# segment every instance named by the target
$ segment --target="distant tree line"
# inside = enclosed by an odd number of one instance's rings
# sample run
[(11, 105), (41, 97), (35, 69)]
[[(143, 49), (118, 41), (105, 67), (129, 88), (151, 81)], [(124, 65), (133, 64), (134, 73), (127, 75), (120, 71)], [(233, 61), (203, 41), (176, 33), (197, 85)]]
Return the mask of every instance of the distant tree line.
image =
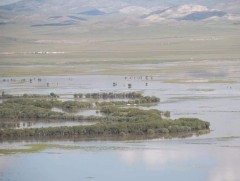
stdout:
[(82, 93), (74, 94), (74, 98), (83, 98), (100, 99), (139, 99), (144, 97), (141, 93), (135, 92), (118, 93), (109, 92), (109, 93), (104, 92), (102, 93), (88, 93), (84, 94)]

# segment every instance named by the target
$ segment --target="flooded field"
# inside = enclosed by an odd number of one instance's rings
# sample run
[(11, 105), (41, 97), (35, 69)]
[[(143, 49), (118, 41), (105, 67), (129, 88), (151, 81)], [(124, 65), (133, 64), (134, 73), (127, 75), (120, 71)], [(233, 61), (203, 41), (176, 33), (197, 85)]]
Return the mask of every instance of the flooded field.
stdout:
[[(223, 180), (236, 181), (240, 180), (239, 172), (240, 164), (240, 81), (240, 62), (236, 61), (206, 61), (197, 63), (193, 61), (183, 65), (178, 62), (167, 62), (156, 65), (136, 65), (133, 74), (114, 74), (59, 76), (0, 77), (0, 89), (7, 93), (16, 95), (23, 94), (48, 94), (52, 92), (60, 95), (60, 99), (67, 100), (73, 99), (72, 93), (81, 93), (114, 91), (118, 92), (131, 91), (139, 91), (146, 95), (154, 95), (161, 99), (160, 103), (143, 109), (158, 109), (164, 111), (171, 111), (171, 118), (190, 117), (196, 117), (210, 122), (211, 133), (187, 138), (141, 140), (112, 141), (94, 140), (84, 141), (78, 140), (70, 141), (54, 141), (6, 142), (0, 143), (0, 149), (21, 147), (35, 143), (40, 144), (44, 143), (75, 146), (80, 146), (76, 149), (47, 148), (41, 151), (30, 153), (20, 153), (0, 156), (0, 180), (18, 180), (27, 181), (32, 179), (49, 181), (54, 180), (94, 180), (98, 181), (113, 180), (171, 180), (203, 180), (216, 181)], [(97, 115), (95, 110), (76, 113), (86, 115)], [(123, 73), (134, 68), (134, 66), (125, 66)]]

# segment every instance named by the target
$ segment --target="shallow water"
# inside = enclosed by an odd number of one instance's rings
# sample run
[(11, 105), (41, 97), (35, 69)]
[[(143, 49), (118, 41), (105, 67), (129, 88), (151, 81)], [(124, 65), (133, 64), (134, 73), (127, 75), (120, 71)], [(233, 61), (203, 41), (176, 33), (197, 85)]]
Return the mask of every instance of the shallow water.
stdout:
[(200, 139), (192, 140), (177, 140), (159, 140), (141, 141), (109, 142), (111, 141), (99, 142), (95, 141), (91, 142), (61, 142), (61, 144), (72, 145), (80, 145), (81, 149), (73, 150), (51, 149), (45, 150), (39, 153), (10, 155), (0, 156), (0, 180), (31, 180), (33, 179), (39, 181), (44, 180), (48, 181), (53, 180), (86, 180), (90, 179), (99, 181), (112, 180), (153, 180), (157, 180), (161, 179), (166, 180), (207, 180), (211, 181), (224, 180), (239, 180), (239, 174), (238, 173), (240, 165), (239, 148), (233, 143), (240, 141), (239, 139), (233, 140)]
[[(234, 90), (240, 92), (240, 87), (239, 83), (240, 77), (240, 65), (239, 61), (222, 61), (212, 60), (210, 61), (207, 60), (203, 61), (187, 61), (163, 62), (158, 64), (120, 65), (113, 66), (112, 69), (116, 68), (124, 70), (122, 74), (102, 75), (85, 75), (63, 76), (39, 76), (17, 77), (4, 77), (0, 78), (0, 90), (4, 90), (5, 93), (14, 94), (49, 94), (52, 92), (59, 94), (65, 98), (71, 98), (67, 95), (80, 92), (84, 93), (104, 91), (150, 90), (155, 89), (161, 92), (171, 91), (170, 93), (175, 94), (182, 91), (186, 84), (179, 84), (179, 82), (189, 82), (188, 84), (189, 90), (184, 89), (185, 93), (193, 94), (201, 92), (201, 94), (210, 95), (215, 93), (215, 90), (213, 86), (213, 91), (196, 91), (196, 89), (202, 90), (203, 89), (210, 89), (211, 85), (213, 84), (218, 88), (216, 89), (224, 94), (230, 95)], [(131, 89), (128, 88), (128, 84), (132, 84)], [(117, 84), (117, 86), (113, 86), (113, 82)], [(164, 83), (170, 81), (170, 83)], [(199, 82), (197, 84), (193, 82)]]
[(74, 114), (76, 115), (91, 116), (101, 116), (103, 115), (99, 112), (95, 110), (84, 110), (80, 111)]
[[(76, 115), (91, 116), (102, 116), (102, 115), (99, 111), (95, 110), (83, 110), (79, 111), (75, 113), (70, 113)], [(55, 112), (68, 113), (63, 110), (59, 108), (52, 108), (51, 110)]]
[(35, 128), (42, 128), (53, 127), (70, 126), (78, 126), (93, 125), (97, 123), (98, 122), (90, 121), (59, 121), (55, 122), (57, 121), (52, 122), (42, 121), (37, 120), (39, 121), (24, 121), (16, 122), (11, 125), (7, 125), (9, 126), (7, 128), (5, 127), (0, 128), (0, 129), (18, 129)]
[[(99, 75), (89, 75), (62, 77), (61, 76), (49, 77), (42, 77), (42, 85), (26, 83), (20, 86), (19, 84), (1, 83), (1, 90), (14, 94), (31, 93), (48, 94), (52, 92), (59, 94), (63, 98), (71, 99), (70, 94), (82, 92), (82, 93), (104, 91), (128, 91), (127, 83), (132, 83), (132, 90), (136, 90), (143, 91), (145, 95), (154, 95), (162, 99), (160, 104), (149, 107), (144, 107), (144, 109), (152, 109), (152, 108), (171, 111), (171, 118), (188, 117), (195, 117), (211, 122), (211, 131), (209, 134), (182, 139), (170, 139), (166, 140), (162, 139), (131, 141), (55, 141), (50, 143), (68, 145), (77, 145), (82, 148), (74, 150), (49, 149), (36, 153), (26, 154), (4, 155), (0, 156), (0, 180), (18, 180), (22, 181), (39, 180), (74, 180), (95, 180), (99, 181), (114, 180), (151, 180), (216, 181), (236, 181), (240, 180), (239, 170), (240, 165), (240, 83), (236, 80), (240, 80), (240, 71), (239, 73), (240, 61), (230, 62), (204, 61), (206, 62), (190, 62), (186, 65), (189, 69), (179, 69), (179, 71), (171, 74), (165, 74), (164, 70), (182, 66), (178, 63), (166, 63), (162, 65), (140, 65), (136, 67), (140, 70), (144, 70), (146, 67), (162, 70), (153, 75), (153, 79), (146, 80), (135, 78), (139, 75), (126, 77), (122, 75), (111, 76)], [(171, 79), (179, 78), (189, 80), (202, 80), (214, 78), (220, 79), (225, 81), (225, 83), (208, 83), (204, 82), (200, 83), (166, 83), (170, 76)], [(0, 148), (10, 148), (21, 147), (29, 142), (17, 142), (9, 143), (5, 142), (0, 144)], [(200, 67), (197, 72), (190, 71), (192, 67)], [(46, 87), (46, 82), (50, 82), (52, 86)], [(57, 86), (53, 84), (57, 82), (62, 82)], [(113, 87), (113, 82), (117, 82), (117, 86)], [(226, 82), (229, 80), (234, 80), (237, 82)]]
[(19, 127), (16, 129), (31, 128), (39, 128), (54, 127), (69, 126), (73, 126), (88, 125), (92, 125), (97, 123), (95, 122), (83, 122), (71, 121), (67, 121), (65, 122), (20, 122)]

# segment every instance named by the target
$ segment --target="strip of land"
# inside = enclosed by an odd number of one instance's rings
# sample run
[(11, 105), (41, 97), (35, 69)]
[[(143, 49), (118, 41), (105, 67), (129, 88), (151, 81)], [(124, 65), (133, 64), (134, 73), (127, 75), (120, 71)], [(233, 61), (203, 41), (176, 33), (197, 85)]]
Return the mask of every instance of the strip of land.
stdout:
[[(67, 137), (71, 136), (76, 137), (82, 137), (91, 136), (95, 137), (104, 136), (113, 136), (150, 135), (160, 136), (166, 134), (201, 132), (203, 133), (205, 130), (209, 130), (210, 123), (196, 118), (182, 118), (174, 120), (170, 119), (170, 112), (167, 111), (163, 112), (155, 109), (145, 110), (137, 108), (136, 106), (147, 104), (154, 104), (159, 103), (160, 99), (153, 96), (144, 96), (137, 93), (119, 94), (107, 93), (109, 94), (85, 94), (84, 98), (88, 97), (92, 99), (94, 95), (95, 101), (81, 101), (80, 94), (72, 95), (76, 99), (72, 101), (63, 101), (57, 100), (58, 96), (52, 93), (49, 97), (33, 96), (17, 96), (3, 95), (4, 102), (0, 106), (0, 122), (2, 125), (15, 122), (16, 123), (23, 120), (27, 121), (33, 119), (37, 121), (80, 121), (93, 121), (98, 122), (93, 125), (67, 126), (40, 128), (14, 129), (4, 128), (0, 130), (0, 137), (2, 140), (18, 138), (27, 138), (58, 137)], [(102, 116), (93, 116), (75, 115), (74, 112), (82, 109), (94, 109), (102, 114)], [(124, 97), (123, 101), (97, 101), (103, 96), (110, 97)], [(51, 109), (55, 107), (61, 108), (65, 112), (56, 112)]]

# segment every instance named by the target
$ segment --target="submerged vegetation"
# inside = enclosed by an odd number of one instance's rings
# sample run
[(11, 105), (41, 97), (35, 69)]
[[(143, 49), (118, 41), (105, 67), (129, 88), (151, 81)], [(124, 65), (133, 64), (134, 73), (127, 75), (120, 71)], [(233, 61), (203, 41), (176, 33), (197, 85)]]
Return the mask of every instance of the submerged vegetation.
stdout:
[(17, 149), (0, 149), (0, 154), (7, 154), (24, 153), (33, 153), (45, 150), (46, 149), (78, 149), (81, 147), (75, 146), (68, 146), (53, 144), (29, 144), (31, 145), (27, 145), (26, 144), (27, 148)]
[[(108, 136), (147, 135), (157, 135), (181, 133), (187, 133), (206, 130), (209, 130), (209, 123), (195, 118), (184, 118), (173, 120), (169, 119), (170, 115), (170, 111), (162, 112), (163, 111), (153, 109), (149, 110), (144, 110), (134, 107), (125, 107), (131, 105), (139, 105), (147, 103), (156, 103), (160, 101), (160, 99), (156, 97), (144, 96), (138, 93), (118, 94), (102, 93), (97, 96), (95, 93), (87, 97), (97, 99), (115, 97), (129, 100), (125, 101), (96, 102), (88, 101), (83, 102), (79, 100), (69, 101), (61, 101), (56, 99), (56, 96), (50, 96), (53, 98), (46, 98), (42, 99), (25, 97), (11, 98), (4, 101), (0, 106), (0, 125), (3, 126), (0, 132), (0, 138), (5, 139), (26, 138), (30, 137), (39, 138), (43, 137), (82, 136)], [(94, 121), (98, 123), (92, 125), (70, 126), (55, 127), (18, 129), (5, 129), (11, 126), (12, 122), (17, 123), (21, 120), (29, 120), (32, 119), (36, 119), (36, 121), (50, 120), (55, 121)], [(86, 116), (73, 114), (73, 112), (81, 110), (94, 109), (101, 113), (102, 116)], [(63, 110), (63, 112), (56, 112), (52, 110), (54, 108), (59, 108)]]

